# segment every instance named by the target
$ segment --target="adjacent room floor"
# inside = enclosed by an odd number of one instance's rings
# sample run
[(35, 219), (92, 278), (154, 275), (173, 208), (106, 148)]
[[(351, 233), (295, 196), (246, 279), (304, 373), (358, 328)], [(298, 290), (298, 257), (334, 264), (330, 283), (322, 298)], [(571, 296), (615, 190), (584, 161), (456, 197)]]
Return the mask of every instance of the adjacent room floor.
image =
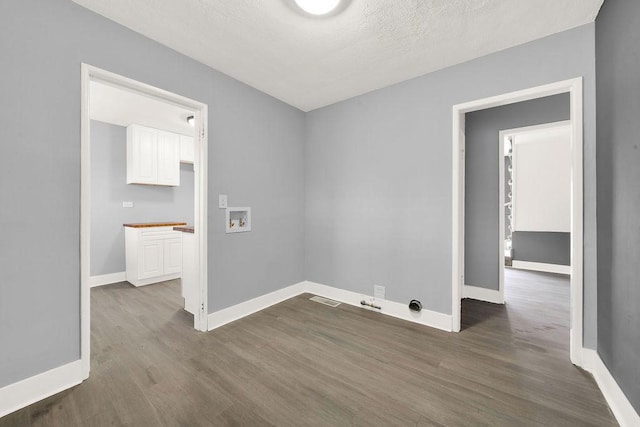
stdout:
[(209, 333), (199, 333), (192, 329), (192, 317), (180, 309), (180, 288), (177, 280), (139, 288), (123, 283), (92, 289), (92, 357), (90, 378), (85, 383), (0, 419), (0, 426), (60, 425), (64, 426), (143, 425), (354, 426), (557, 425), (617, 425), (591, 376), (568, 362), (569, 282), (563, 276), (507, 270), (506, 306), (467, 300), (463, 302), (463, 331), (458, 334), (442, 332), (343, 304), (335, 309), (309, 300), (310, 295), (301, 295)]

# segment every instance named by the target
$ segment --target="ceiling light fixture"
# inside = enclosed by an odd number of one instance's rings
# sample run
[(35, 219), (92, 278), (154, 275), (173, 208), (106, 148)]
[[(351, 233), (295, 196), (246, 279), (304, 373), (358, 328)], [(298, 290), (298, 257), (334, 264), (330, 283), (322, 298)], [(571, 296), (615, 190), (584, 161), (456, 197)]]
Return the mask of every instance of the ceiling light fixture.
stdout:
[(319, 16), (327, 14), (332, 11), (337, 7), (341, 0), (295, 0), (295, 2), (301, 9), (310, 14)]
[(186, 120), (189, 125), (194, 126), (194, 116), (192, 115), (190, 116), (188, 116)]

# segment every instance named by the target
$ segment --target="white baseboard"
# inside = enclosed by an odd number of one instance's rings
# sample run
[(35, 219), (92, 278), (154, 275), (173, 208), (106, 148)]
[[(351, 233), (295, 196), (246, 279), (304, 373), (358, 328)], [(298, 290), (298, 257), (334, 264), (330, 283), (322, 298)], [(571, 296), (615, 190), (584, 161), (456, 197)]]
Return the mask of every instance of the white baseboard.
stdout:
[(616, 419), (621, 427), (640, 426), (640, 416), (635, 410), (596, 351), (589, 349), (583, 349), (582, 359), (584, 368), (592, 374)]
[(182, 274), (180, 271), (176, 273), (166, 274), (149, 278), (143, 279), (139, 279), (125, 278), (130, 284), (136, 287), (151, 285), (157, 283), (181, 278)]
[(301, 282), (287, 287), (233, 306), (226, 308), (208, 315), (208, 330), (210, 331), (226, 324), (244, 317), (288, 299), (306, 292), (306, 282)]
[(31, 377), (13, 384), (0, 388), (0, 417), (4, 416), (76, 385), (81, 383), (83, 378), (82, 373), (82, 365), (80, 360), (62, 366)]
[[(385, 300), (376, 300), (376, 304), (380, 306), (382, 310), (376, 310), (377, 312), (394, 317), (446, 331), (452, 331), (452, 316), (424, 309), (416, 313), (409, 310), (408, 304), (404, 304)], [(329, 286), (306, 281), (307, 285), (307, 292), (318, 295), (354, 306), (363, 307), (360, 303), (363, 298), (362, 294), (344, 290)]]
[(513, 260), (511, 268), (553, 273), (571, 275), (571, 266), (564, 265), (552, 264), (533, 262)]
[(106, 275), (93, 276), (89, 278), (89, 286), (94, 287), (106, 285), (114, 283), (117, 283), (126, 281), (126, 272), (116, 272), (118, 273), (104, 274)]
[[(208, 327), (209, 331), (301, 294), (307, 292), (362, 308), (360, 301), (364, 298), (361, 294), (311, 282), (305, 281), (290, 286), (219, 311), (212, 313), (208, 315)], [(383, 314), (446, 331), (452, 331), (452, 316), (424, 309), (418, 313), (411, 312), (405, 304), (384, 300), (379, 300), (375, 302), (383, 308), (377, 311)]]
[(504, 304), (504, 298), (498, 290), (487, 289), (470, 285), (463, 285), (463, 298), (469, 298), (473, 299), (492, 303), (497, 304)]

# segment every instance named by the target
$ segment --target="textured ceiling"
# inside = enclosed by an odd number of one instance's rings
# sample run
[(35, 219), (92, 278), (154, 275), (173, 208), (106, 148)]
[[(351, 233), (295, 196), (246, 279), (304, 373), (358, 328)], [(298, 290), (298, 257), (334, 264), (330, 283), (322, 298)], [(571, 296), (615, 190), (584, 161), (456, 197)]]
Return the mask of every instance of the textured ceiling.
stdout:
[(497, 51), (594, 21), (604, 0), (347, 0), (340, 13), (324, 18), (314, 18), (298, 11), (291, 0), (73, 0), (77, 3), (302, 110), (307, 111)]

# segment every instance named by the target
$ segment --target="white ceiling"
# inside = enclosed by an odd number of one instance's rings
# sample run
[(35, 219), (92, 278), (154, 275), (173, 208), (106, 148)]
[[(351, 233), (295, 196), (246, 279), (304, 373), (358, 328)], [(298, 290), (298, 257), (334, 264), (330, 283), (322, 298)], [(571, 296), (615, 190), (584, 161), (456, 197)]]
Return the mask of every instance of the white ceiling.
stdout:
[(91, 119), (126, 127), (131, 124), (136, 124), (190, 136), (194, 136), (194, 128), (186, 122), (186, 118), (194, 113), (186, 109), (143, 95), (124, 90), (105, 83), (91, 81), (90, 88), (89, 115)]
[(339, 14), (323, 18), (314, 18), (298, 11), (291, 0), (73, 0), (77, 3), (182, 53), (305, 111), (311, 110), (481, 56), (594, 21), (604, 0), (350, 0)]

